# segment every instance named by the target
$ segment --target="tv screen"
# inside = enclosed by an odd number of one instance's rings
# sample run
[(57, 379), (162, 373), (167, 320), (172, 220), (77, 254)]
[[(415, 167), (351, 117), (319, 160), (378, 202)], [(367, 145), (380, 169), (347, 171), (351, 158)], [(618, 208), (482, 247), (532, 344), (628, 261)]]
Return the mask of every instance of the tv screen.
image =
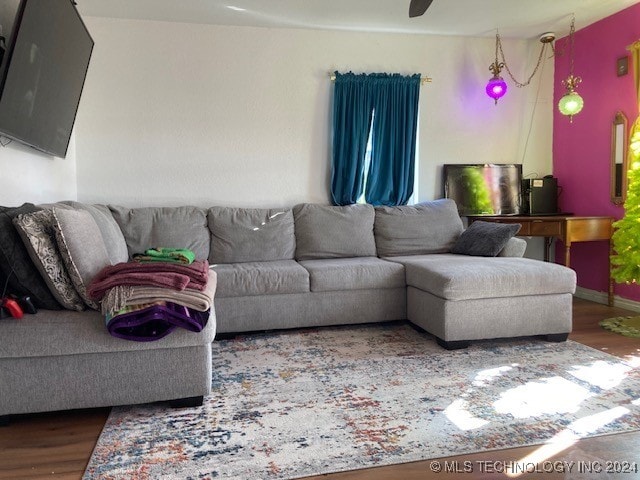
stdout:
[(521, 213), (521, 192), (522, 166), (518, 164), (444, 164), (443, 169), (443, 177), (444, 197), (453, 199), (456, 203), (461, 216), (470, 215), (516, 215)]
[(0, 3), (0, 93), (2, 90), (2, 86), (5, 75), (8, 56), (8, 47), (12, 44), (12, 40), (14, 32), (14, 25), (21, 2), (21, 0), (2, 0)]
[(8, 49), (9, 56), (0, 101), (0, 134), (19, 141), (49, 154), (65, 157), (94, 43), (83, 22), (71, 0), (22, 0), (16, 19), (12, 45)]

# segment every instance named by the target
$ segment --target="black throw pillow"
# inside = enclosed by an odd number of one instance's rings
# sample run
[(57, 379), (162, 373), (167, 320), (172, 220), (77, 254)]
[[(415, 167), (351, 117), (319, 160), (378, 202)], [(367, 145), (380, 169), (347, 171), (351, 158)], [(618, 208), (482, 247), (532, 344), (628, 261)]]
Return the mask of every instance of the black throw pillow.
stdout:
[(480, 221), (475, 221), (461, 234), (454, 245), (451, 250), (452, 253), (476, 256), (494, 257), (497, 256), (507, 243), (521, 228), (521, 224), (505, 224)]
[(19, 207), (0, 207), (0, 294), (6, 283), (7, 287), (7, 294), (11, 293), (20, 296), (29, 295), (35, 307), (53, 310), (61, 309), (60, 305), (53, 296), (32, 261), (12, 221), (19, 214), (35, 212), (43, 209), (32, 204), (26, 203)]

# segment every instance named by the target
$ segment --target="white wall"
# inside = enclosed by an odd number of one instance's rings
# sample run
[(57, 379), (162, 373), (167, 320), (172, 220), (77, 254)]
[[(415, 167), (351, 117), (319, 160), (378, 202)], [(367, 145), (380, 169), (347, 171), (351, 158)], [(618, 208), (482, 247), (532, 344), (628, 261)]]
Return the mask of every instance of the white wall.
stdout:
[[(333, 31), (214, 26), (88, 17), (85, 21), (96, 43), (76, 123), (78, 197), (80, 201), (115, 203), (130, 206), (194, 204), (201, 206), (220, 205), (243, 206), (289, 206), (299, 202), (329, 202), (331, 85), (329, 71), (423, 73), (434, 80), (421, 88), (418, 173), (419, 201), (441, 196), (440, 167), (443, 163), (520, 163), (534, 103), (530, 93), (536, 82), (526, 89), (512, 88), (496, 107), (483, 91), (494, 55), (494, 39), (412, 35), (354, 33)], [(525, 172), (551, 172), (551, 110), (538, 105), (524, 166)], [(539, 42), (503, 41), (511, 70), (524, 77)], [(552, 82), (546, 74), (541, 90), (546, 99), (552, 97)]]
[[(59, 158), (45, 154), (23, 145), (16, 141), (12, 141), (5, 147), (0, 146), (0, 205), (7, 206), (17, 206), (25, 202), (38, 203), (45, 203), (68, 199), (73, 200), (77, 199), (75, 148), (74, 135), (72, 135), (66, 158)], [(3, 143), (7, 140), (2, 136)]]

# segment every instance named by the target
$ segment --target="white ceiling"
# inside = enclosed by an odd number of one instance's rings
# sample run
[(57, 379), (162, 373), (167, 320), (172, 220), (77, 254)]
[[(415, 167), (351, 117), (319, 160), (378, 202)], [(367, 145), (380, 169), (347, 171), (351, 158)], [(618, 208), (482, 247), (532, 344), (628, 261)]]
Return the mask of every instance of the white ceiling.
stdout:
[[(640, 0), (434, 0), (424, 16), (412, 19), (408, 17), (409, 0), (76, 0), (81, 15), (223, 25), (327, 29), (379, 32), (391, 32), (475, 36), (494, 36), (497, 28), (502, 36), (529, 39), (548, 31), (555, 32), (558, 39), (568, 33), (571, 15), (575, 14), (577, 30), (636, 3)], [(245, 9), (240, 11), (228, 7)]]

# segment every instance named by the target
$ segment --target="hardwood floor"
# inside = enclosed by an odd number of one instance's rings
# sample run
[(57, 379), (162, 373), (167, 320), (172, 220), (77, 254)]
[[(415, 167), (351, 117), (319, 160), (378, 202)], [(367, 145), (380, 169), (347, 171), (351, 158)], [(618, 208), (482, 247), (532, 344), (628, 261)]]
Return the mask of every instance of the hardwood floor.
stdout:
[(49, 478), (77, 480), (81, 477), (103, 426), (108, 416), (109, 409), (94, 409), (88, 410), (51, 413), (19, 416), (12, 419), (9, 426), (0, 428), (0, 479), (34, 479)]
[[(335, 480), (392, 480), (396, 479), (411, 480), (462, 478), (467, 479), (494, 479), (507, 477), (501, 471), (507, 462), (519, 462), (521, 469), (532, 470), (537, 461), (537, 472), (525, 473), (518, 478), (603, 478), (640, 479), (640, 432), (585, 439), (555, 448), (535, 446), (496, 451), (333, 474), (309, 478)], [(48, 478), (76, 480), (81, 478), (98, 437), (108, 415), (108, 409), (87, 410), (28, 415), (13, 417), (10, 426), (0, 427), (0, 479), (35, 479)], [(621, 336), (601, 329), (598, 325), (599, 320), (609, 317), (634, 314), (619, 308), (613, 308), (580, 299), (574, 299), (574, 329), (570, 339), (617, 356), (640, 356), (640, 340)], [(628, 464), (631, 472), (606, 476), (606, 467), (622, 469)], [(598, 476), (587, 476), (584, 471), (590, 468), (595, 471), (604, 469)], [(522, 460), (528, 455), (537, 455), (530, 460)]]

